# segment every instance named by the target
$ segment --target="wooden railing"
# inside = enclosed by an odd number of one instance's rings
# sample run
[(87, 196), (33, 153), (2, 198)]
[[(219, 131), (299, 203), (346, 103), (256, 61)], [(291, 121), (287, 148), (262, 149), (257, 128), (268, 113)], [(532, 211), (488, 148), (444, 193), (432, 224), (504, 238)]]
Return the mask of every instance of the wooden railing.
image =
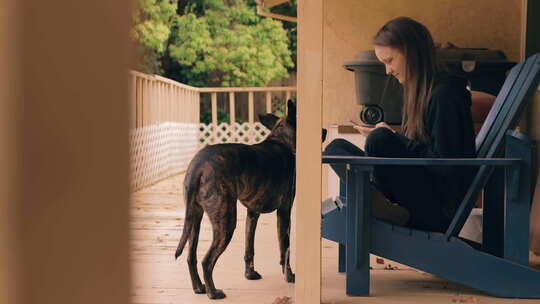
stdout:
[[(132, 189), (137, 190), (170, 176), (185, 171), (194, 154), (204, 145), (220, 143), (240, 143), (253, 144), (261, 141), (271, 132), (258, 121), (255, 113), (276, 113), (276, 108), (285, 109), (286, 101), (296, 94), (296, 87), (217, 88), (198, 88), (185, 85), (163, 77), (130, 71), (131, 91), (131, 111), (130, 115), (131, 135), (131, 155)], [(218, 94), (225, 94), (228, 98), (228, 121), (218, 121)], [(209, 93), (211, 108), (211, 123), (200, 123), (200, 113), (202, 97), (208, 98)], [(237, 109), (246, 110), (242, 107), (237, 108), (237, 99), (245, 99), (245, 95), (237, 97), (238, 94), (247, 94), (247, 113), (237, 113)], [(264, 102), (264, 110), (255, 105)]]
[[(269, 134), (269, 130), (261, 124), (256, 116), (256, 101), (264, 103), (263, 113), (275, 113), (279, 109), (285, 110), (286, 101), (296, 95), (296, 87), (252, 87), (248, 88), (238, 87), (230, 88), (200, 88), (199, 91), (202, 96), (209, 94), (212, 114), (211, 121), (209, 124), (201, 123), (199, 140), (202, 145), (222, 143), (239, 143), (252, 144), (260, 142)], [(226, 97), (226, 103), (229, 116), (228, 121), (218, 121), (218, 94), (222, 94), (222, 97)], [(236, 112), (237, 106), (237, 96), (241, 94), (247, 94), (247, 114), (242, 117)], [(255, 98), (255, 94), (262, 95), (262, 98)], [(262, 113), (259, 109), (258, 113)]]
[(197, 151), (199, 147), (198, 135), (199, 131), (199, 123), (200, 95), (198, 89), (159, 76), (142, 74), (137, 72), (131, 72), (130, 76), (131, 86), (131, 154), (131, 177), (133, 190), (138, 190), (170, 176), (186, 170), (190, 160)]
[(217, 114), (217, 93), (227, 93), (229, 98), (230, 120), (231, 123), (236, 122), (235, 103), (235, 93), (244, 92), (248, 92), (248, 122), (251, 123), (255, 122), (254, 109), (254, 92), (261, 92), (265, 93), (266, 113), (272, 113), (272, 92), (285, 92), (285, 101), (291, 98), (292, 94), (296, 94), (296, 87), (261, 87), (241, 88), (235, 87), (237, 88), (200, 88), (198, 92), (211, 94), (212, 117), (212, 123), (216, 124), (218, 123)]
[(189, 86), (157, 75), (149, 75), (133, 71), (131, 71), (131, 128), (137, 128), (161, 122), (168, 122), (199, 123), (200, 96), (198, 88)]

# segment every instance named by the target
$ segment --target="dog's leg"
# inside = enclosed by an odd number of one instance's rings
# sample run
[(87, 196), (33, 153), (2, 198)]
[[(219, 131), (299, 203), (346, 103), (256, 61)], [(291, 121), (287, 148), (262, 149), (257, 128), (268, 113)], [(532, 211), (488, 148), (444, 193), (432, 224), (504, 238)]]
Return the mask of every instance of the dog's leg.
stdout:
[(197, 204), (193, 204), (192, 209), (192, 219), (193, 229), (190, 236), (190, 244), (189, 255), (187, 261), (191, 279), (193, 289), (196, 294), (202, 294), (206, 292), (205, 287), (202, 283), (198, 273), (197, 266), (197, 248), (201, 223), (203, 215), (203, 210), (201, 206)]
[(290, 283), (295, 282), (295, 275), (292, 271), (290, 265), (290, 229), (291, 203), (281, 207), (277, 211), (278, 224), (277, 226), (278, 232), (278, 236), (280, 248), (280, 263), (285, 280)]
[(224, 207), (222, 209), (207, 211), (208, 216), (212, 224), (213, 234), (213, 241), (202, 263), (204, 279), (206, 286), (206, 293), (210, 299), (218, 299), (225, 298), (225, 293), (221, 290), (215, 288), (212, 275), (215, 264), (230, 242), (236, 227), (236, 219), (237, 213), (236, 199), (229, 199), (226, 201), (219, 202), (215, 205)]
[(261, 279), (261, 275), (254, 270), (254, 245), (255, 233), (258, 220), (260, 214), (253, 212), (248, 210), (247, 214), (246, 223), (246, 228), (245, 251), (245, 258), (244, 256), (245, 264), (245, 275), (246, 279), (251, 280), (256, 280)]

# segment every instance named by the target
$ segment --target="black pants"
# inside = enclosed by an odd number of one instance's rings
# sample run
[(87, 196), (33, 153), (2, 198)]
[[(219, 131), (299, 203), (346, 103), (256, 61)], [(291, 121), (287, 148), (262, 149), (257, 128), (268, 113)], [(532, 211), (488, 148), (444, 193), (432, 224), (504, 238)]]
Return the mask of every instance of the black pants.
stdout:
[[(415, 228), (433, 231), (445, 231), (450, 221), (443, 211), (441, 194), (436, 192), (432, 174), (425, 167), (415, 166), (388, 166), (375, 166), (373, 173), (375, 187), (386, 196), (389, 200), (402, 206), (409, 210), (411, 216), (408, 225)], [(408, 150), (406, 143), (402, 138), (386, 128), (377, 128), (366, 137), (365, 152), (353, 144), (343, 139), (336, 139), (327, 146), (323, 154), (326, 155), (387, 157), (392, 158), (411, 158), (419, 156)], [(345, 181), (346, 172), (345, 165), (330, 165), (341, 179)]]

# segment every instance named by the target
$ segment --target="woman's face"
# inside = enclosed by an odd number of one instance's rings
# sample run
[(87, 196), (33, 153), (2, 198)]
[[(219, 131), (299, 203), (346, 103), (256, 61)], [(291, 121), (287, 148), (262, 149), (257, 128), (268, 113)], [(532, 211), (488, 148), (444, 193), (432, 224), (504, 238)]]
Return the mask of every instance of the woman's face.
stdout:
[(375, 45), (374, 47), (376, 58), (377, 56), (378, 60), (385, 64), (386, 74), (391, 75), (398, 79), (401, 84), (404, 84), (406, 80), (406, 62), (405, 57), (403, 53), (397, 49), (392, 47)]

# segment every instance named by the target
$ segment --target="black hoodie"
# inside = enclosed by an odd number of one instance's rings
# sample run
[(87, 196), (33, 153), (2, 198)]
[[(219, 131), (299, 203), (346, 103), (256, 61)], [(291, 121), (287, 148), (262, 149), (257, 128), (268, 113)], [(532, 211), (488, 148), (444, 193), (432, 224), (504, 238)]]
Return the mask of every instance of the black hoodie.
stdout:
[[(439, 73), (435, 77), (427, 110), (424, 117), (424, 128), (427, 138), (422, 140), (414, 140), (403, 137), (407, 144), (408, 149), (415, 157), (436, 158), (475, 158), (475, 136), (471, 112), (471, 93), (466, 89), (467, 83), (466, 79), (444, 73)], [(446, 215), (451, 219), (462, 200), (474, 176), (476, 169), (471, 167), (430, 167), (429, 172), (433, 175), (434, 185), (442, 198), (440, 202)]]

